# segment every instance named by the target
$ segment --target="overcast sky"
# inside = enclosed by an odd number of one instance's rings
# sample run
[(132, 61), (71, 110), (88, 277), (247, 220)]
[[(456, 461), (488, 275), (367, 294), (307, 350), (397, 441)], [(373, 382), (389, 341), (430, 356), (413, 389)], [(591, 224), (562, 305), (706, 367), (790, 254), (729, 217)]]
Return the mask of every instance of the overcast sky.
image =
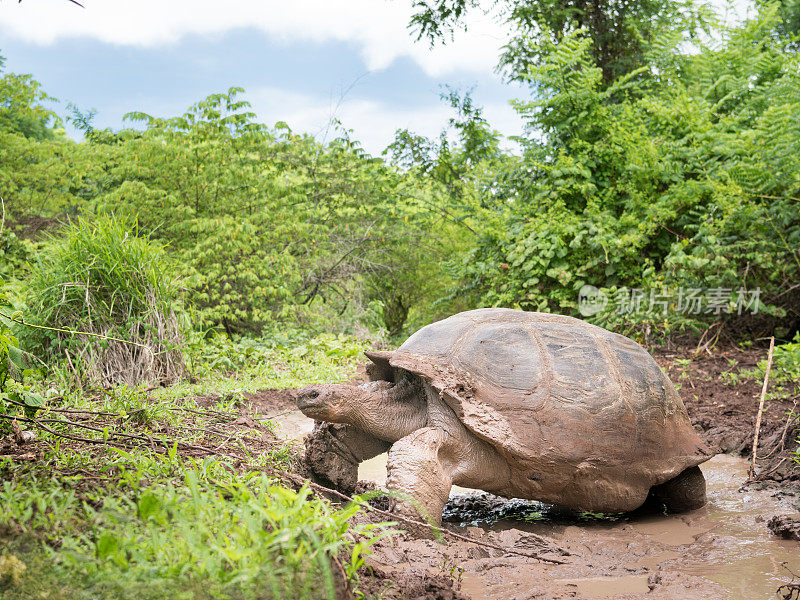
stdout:
[(519, 134), (522, 125), (507, 100), (526, 96), (526, 90), (504, 84), (493, 72), (504, 37), (502, 26), (474, 10), (467, 33), (457, 34), (453, 42), (432, 49), (424, 42), (415, 42), (407, 27), (411, 12), (409, 0), (226, 0), (82, 0), (83, 9), (65, 0), (0, 0), (0, 53), (7, 58), (6, 71), (32, 74), (61, 105), (55, 110), (64, 115), (67, 101), (85, 109), (97, 109), (96, 126), (120, 128), (125, 112), (141, 111), (160, 116), (175, 116), (206, 95), (242, 86), (260, 121), (270, 125), (284, 120), (296, 131), (321, 135), (331, 117), (338, 117), (371, 154), (379, 154), (392, 139), (395, 129), (405, 127), (426, 135), (437, 135), (451, 113), (438, 98), (442, 84), (464, 89), (475, 86), (474, 98), (483, 105), (490, 123), (507, 135)]

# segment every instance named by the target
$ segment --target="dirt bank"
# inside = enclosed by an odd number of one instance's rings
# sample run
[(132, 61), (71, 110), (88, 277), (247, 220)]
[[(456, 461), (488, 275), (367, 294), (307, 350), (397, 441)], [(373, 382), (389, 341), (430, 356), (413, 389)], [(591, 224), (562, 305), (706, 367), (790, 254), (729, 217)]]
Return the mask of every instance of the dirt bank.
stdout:
[[(730, 349), (696, 357), (691, 352), (677, 353), (656, 353), (656, 359), (678, 388), (693, 424), (708, 444), (722, 452), (750, 457), (762, 381), (740, 376), (766, 358), (766, 349), (746, 350)], [(800, 431), (800, 420), (796, 419), (800, 406), (797, 401), (800, 384), (796, 384), (783, 398), (769, 400), (763, 414), (760, 435), (756, 478), (762, 486), (778, 489), (783, 493), (800, 494), (800, 469), (793, 460)], [(789, 423), (788, 416), (793, 410), (795, 418)]]

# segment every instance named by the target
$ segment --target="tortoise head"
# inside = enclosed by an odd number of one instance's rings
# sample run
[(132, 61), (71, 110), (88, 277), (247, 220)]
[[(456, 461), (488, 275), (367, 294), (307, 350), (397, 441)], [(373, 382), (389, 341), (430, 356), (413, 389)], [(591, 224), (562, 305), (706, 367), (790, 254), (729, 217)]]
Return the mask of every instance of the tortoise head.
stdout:
[(339, 384), (311, 385), (300, 389), (297, 398), (297, 407), (308, 417), (318, 420), (349, 424), (380, 439), (393, 442), (424, 426), (427, 420), (427, 411), (422, 398), (410, 388), (398, 387), (386, 381), (376, 381), (356, 386)]
[(337, 384), (320, 384), (307, 386), (299, 390), (296, 403), (299, 409), (307, 416), (314, 419), (342, 423), (350, 422), (352, 413), (364, 402), (365, 391), (356, 386)]

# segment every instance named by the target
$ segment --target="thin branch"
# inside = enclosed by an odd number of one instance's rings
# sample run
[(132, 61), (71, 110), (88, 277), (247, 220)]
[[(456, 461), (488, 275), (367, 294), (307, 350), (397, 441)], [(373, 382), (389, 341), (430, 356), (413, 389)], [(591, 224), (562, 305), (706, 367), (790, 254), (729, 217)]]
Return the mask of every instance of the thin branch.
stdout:
[[(105, 444), (126, 447), (130, 446), (121, 441), (114, 441), (109, 438), (116, 437), (139, 441), (155, 449), (155, 445), (170, 447), (177, 443), (178, 447), (213, 454), (221, 454), (241, 460), (243, 457), (218, 452), (202, 446), (198, 446), (177, 440), (156, 438), (142, 435), (129, 434), (113, 431), (107, 432), (106, 430), (67, 420), (53, 419), (33, 419), (16, 415), (7, 415), (0, 413), (0, 418), (12, 421), (17, 420), (32, 424), (58, 437), (94, 444), (105, 445)], [(65, 425), (98, 432), (104, 434), (104, 439), (88, 438), (56, 431), (44, 424), (47, 423)]]
[(95, 337), (106, 340), (119, 342), (140, 347), (152, 351), (149, 346), (137, 342), (90, 332), (42, 326), (24, 322), (24, 318), (18, 319), (8, 315), (0, 311), (0, 316), (8, 319), (13, 322), (32, 328), (63, 333), (67, 333), (73, 335), (83, 335)]
[(752, 463), (748, 475), (749, 479), (754, 479), (757, 456), (758, 444), (764, 406), (766, 393), (770, 374), (774, 347), (774, 336), (770, 338), (770, 344), (767, 364), (765, 376), (762, 388), (759, 406), (755, 428), (752, 455)]
[[(374, 512), (392, 520), (396, 520), (419, 526), (430, 527), (430, 523), (423, 522), (390, 512), (381, 510), (338, 491), (318, 484), (306, 479), (286, 473), (285, 476), (296, 483), (309, 485), (313, 489), (334, 495), (344, 500), (359, 504), (371, 512)], [(528, 553), (519, 551), (487, 542), (463, 536), (444, 528), (439, 530), (444, 534), (453, 538), (500, 551), (507, 554), (512, 554), (553, 564), (565, 564), (566, 561), (545, 557), (535, 553)]]

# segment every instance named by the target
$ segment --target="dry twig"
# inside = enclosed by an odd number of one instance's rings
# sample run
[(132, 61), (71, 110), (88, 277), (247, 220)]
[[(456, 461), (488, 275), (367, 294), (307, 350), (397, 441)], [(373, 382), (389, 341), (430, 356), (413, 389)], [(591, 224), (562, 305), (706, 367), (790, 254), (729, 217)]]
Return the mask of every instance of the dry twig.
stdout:
[(752, 455), (752, 462), (748, 476), (751, 480), (755, 478), (755, 472), (759, 437), (766, 394), (771, 368), (774, 346), (774, 336), (771, 337), (765, 376), (762, 388), (755, 428)]
[(788, 414), (780, 439), (768, 454), (761, 459), (769, 458), (776, 454), (778, 454), (785, 449), (785, 441), (790, 427), (794, 419), (794, 412), (797, 407), (798, 400), (794, 400), (794, 403)]
[[(352, 497), (331, 488), (326, 487), (295, 475), (287, 473), (283, 476), (299, 485), (306, 484), (319, 491), (336, 496), (344, 500), (361, 504), (369, 511), (379, 514), (389, 519), (424, 527), (431, 527), (430, 523), (417, 520), (376, 508), (370, 505), (356, 500)], [(536, 553), (523, 552), (487, 542), (470, 538), (442, 528), (440, 532), (452, 538), (500, 551), (507, 554), (512, 554), (553, 564), (565, 564), (565, 562), (557, 559), (546, 557)]]
[[(240, 460), (244, 457), (226, 453), (220, 452), (210, 448), (195, 445), (174, 439), (163, 439), (142, 435), (130, 434), (114, 431), (109, 431), (68, 420), (54, 419), (38, 419), (0, 414), (0, 419), (17, 420), (31, 424), (57, 437), (90, 444), (107, 445), (126, 448), (146, 445), (156, 451), (159, 446), (167, 449), (177, 444), (178, 448), (212, 454), (219, 454)], [(104, 439), (89, 438), (69, 433), (57, 432), (46, 424), (55, 424), (79, 428), (97, 432), (104, 434)]]

